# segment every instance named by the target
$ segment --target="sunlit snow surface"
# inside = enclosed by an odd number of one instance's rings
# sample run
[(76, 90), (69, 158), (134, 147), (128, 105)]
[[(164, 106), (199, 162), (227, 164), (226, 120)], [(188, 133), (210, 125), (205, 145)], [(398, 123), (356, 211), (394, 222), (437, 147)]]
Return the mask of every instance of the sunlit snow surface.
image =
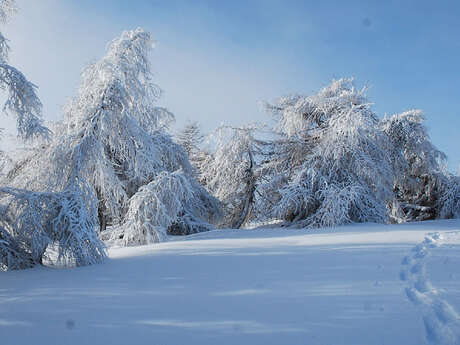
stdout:
[(222, 230), (185, 237), (174, 238), (169, 242), (151, 246), (109, 249), (110, 259), (105, 264), (74, 269), (39, 268), (0, 274), (0, 345), (71, 344), (123, 344), (179, 345), (188, 344), (264, 344), (284, 345), (295, 344), (351, 345), (392, 344), (459, 344), (460, 278), (460, 220), (392, 225), (360, 224), (325, 230), (288, 230), (284, 229)]

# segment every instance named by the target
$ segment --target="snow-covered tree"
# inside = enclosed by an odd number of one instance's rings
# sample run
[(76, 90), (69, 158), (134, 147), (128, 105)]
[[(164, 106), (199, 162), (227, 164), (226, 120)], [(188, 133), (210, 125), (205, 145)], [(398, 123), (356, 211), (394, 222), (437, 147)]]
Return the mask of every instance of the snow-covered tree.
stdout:
[(0, 193), (7, 194), (7, 203), (3, 205), (0, 226), (8, 232), (11, 238), (6, 238), (10, 243), (12, 238), (16, 244), (26, 255), (28, 262), (36, 264), (43, 263), (49, 244), (57, 244), (58, 256), (57, 261), (63, 264), (81, 266), (101, 262), (106, 256), (104, 244), (98, 239), (95, 230), (97, 220), (91, 215), (96, 213), (88, 209), (85, 192), (74, 185), (61, 193), (33, 192), (4, 187), (0, 189)]
[(314, 96), (292, 96), (281, 99), (274, 105), (268, 105), (268, 109), (275, 115), (278, 121), (276, 130), (282, 139), (273, 143), (272, 157), (265, 166), (272, 177), (269, 186), (276, 185), (279, 189), (278, 195), (273, 195), (271, 202), (275, 216), (300, 226), (330, 226), (353, 222), (385, 222), (387, 218), (386, 204), (391, 200), (392, 172), (386, 150), (386, 138), (378, 127), (378, 117), (373, 113), (365, 95), (366, 89), (357, 90), (350, 79), (337, 79)]
[(182, 130), (177, 134), (176, 139), (179, 144), (183, 147), (190, 159), (197, 154), (200, 150), (200, 146), (204, 140), (204, 135), (202, 134), (197, 122), (192, 122), (186, 124)]
[(197, 122), (191, 122), (186, 124), (182, 130), (178, 132), (175, 138), (177, 142), (185, 151), (195, 171), (195, 175), (202, 185), (205, 185), (203, 170), (207, 163), (211, 158), (211, 154), (208, 150), (203, 148), (205, 137), (201, 131), (199, 126)]
[(216, 147), (215, 151), (204, 164), (203, 169), (202, 178), (206, 186), (224, 205), (224, 217), (221, 223), (223, 227), (239, 228), (247, 222), (251, 217), (254, 204), (258, 177), (256, 157), (259, 153), (258, 141), (254, 137), (254, 133), (257, 128), (256, 126), (236, 127), (221, 126), (216, 131), (214, 136), (216, 139)]
[[(128, 200), (137, 190), (139, 186), (148, 182), (163, 165), (163, 148), (170, 149), (165, 145), (155, 145), (151, 135), (160, 129), (172, 115), (164, 109), (155, 107), (154, 103), (162, 91), (152, 82), (148, 55), (152, 42), (150, 35), (139, 28), (138, 30), (124, 32), (120, 38), (112, 42), (105, 57), (100, 61), (86, 68), (83, 74), (79, 94), (67, 109), (64, 122), (68, 127), (66, 135), (62, 137), (55, 152), (69, 160), (67, 178), (75, 175), (88, 182), (94, 189), (100, 204), (100, 221), (103, 225), (107, 216), (109, 220), (118, 223), (123, 215), (123, 210)], [(178, 153), (173, 157), (178, 168), (188, 161)], [(158, 133), (157, 141), (171, 141), (165, 134)]]
[[(5, 229), (1, 224), (0, 227), (0, 270), (4, 271), (9, 270), (31, 268), (35, 265), (33, 258), (27, 250), (21, 246), (20, 242), (11, 235), (10, 232)], [(4, 217), (0, 218), (0, 223), (3, 223), (4, 223)], [(4, 211), (2, 209), (2, 217)]]
[(436, 206), (438, 207), (439, 211), (439, 218), (460, 218), (460, 176), (449, 175), (446, 180), (443, 187), (444, 187)]
[[(4, 112), (16, 118), (18, 136), (25, 140), (29, 141), (36, 138), (49, 138), (50, 132), (42, 123), (42, 105), (36, 93), (36, 86), (29, 81), (20, 71), (8, 63), (9, 48), (8, 41), (2, 33), (0, 33), (0, 89), (6, 92), (6, 101), (3, 107)], [(37, 262), (33, 256), (34, 243), (27, 243), (15, 230), (13, 223), (17, 223), (18, 219), (11, 218), (11, 211), (17, 212), (18, 210), (4, 204), (5, 192), (3, 189), (0, 193), (0, 270), (30, 268)], [(16, 5), (14, 0), (0, 0), (0, 22), (4, 24), (12, 14), (16, 13)], [(10, 161), (6, 154), (0, 151), (0, 179), (4, 180), (4, 170)], [(31, 192), (23, 191), (22, 195), (32, 196)], [(35, 229), (31, 230), (30, 236), (35, 237)]]
[[(16, 118), (18, 135), (25, 140), (33, 139), (40, 136), (45, 137), (49, 137), (49, 131), (42, 123), (42, 105), (36, 93), (36, 86), (25, 78), (24, 74), (8, 63), (9, 49), (8, 41), (0, 31), (0, 89), (7, 92), (7, 98), (3, 108), (4, 112), (13, 116)], [(0, 23), (5, 23), (12, 14), (16, 12), (15, 0), (0, 0)]]
[(394, 190), (396, 202), (393, 203), (392, 216), (396, 221), (433, 219), (439, 217), (439, 201), (447, 183), (448, 178), (444, 167), (445, 155), (433, 146), (423, 123), (424, 119), (422, 111), (418, 110), (410, 110), (381, 120), (382, 129), (389, 139), (389, 145), (387, 149), (390, 155), (394, 174)]
[[(0, 182), (8, 170), (8, 166), (10, 165), (10, 159), (8, 155), (4, 152), (0, 150)], [(0, 134), (1, 136), (1, 132), (0, 130)]]
[[(177, 226), (164, 230), (173, 233), (186, 233), (208, 229), (212, 214), (218, 213), (218, 203), (194, 179), (194, 171), (185, 152), (180, 145), (176, 144), (165, 129), (174, 116), (168, 111), (155, 105), (161, 93), (160, 87), (153, 83), (148, 55), (152, 47), (152, 40), (150, 34), (141, 29), (125, 32), (110, 44), (107, 53), (103, 59), (85, 69), (78, 95), (67, 108), (63, 122), (56, 125), (61, 128), (60, 133), (49, 147), (39, 147), (10, 177), (11, 184), (17, 187), (60, 192), (78, 187), (89, 191), (84, 198), (89, 205), (97, 205), (98, 222), (101, 230), (105, 230), (107, 224), (113, 226), (109, 231), (115, 231), (124, 244), (147, 243), (154, 236), (137, 234), (142, 237), (134, 239), (132, 230), (125, 227), (127, 223), (138, 224), (143, 218), (133, 211), (133, 207), (144, 199), (144, 206), (149, 209), (148, 214), (158, 214), (161, 203), (148, 202), (152, 195), (146, 192), (149, 184), (157, 180), (162, 173), (180, 171), (189, 184), (183, 188), (193, 188), (192, 199), (186, 201), (191, 207), (181, 207), (188, 212), (170, 216), (183, 226), (180, 232)], [(166, 225), (160, 218), (154, 219), (144, 219), (146, 223), (159, 228)], [(111, 233), (105, 233), (103, 238), (112, 238)], [(164, 193), (170, 193), (165, 185)], [(201, 212), (204, 207), (208, 212)], [(204, 226), (197, 226), (200, 221)]]
[(109, 240), (127, 245), (139, 245), (160, 242), (166, 234), (177, 235), (190, 234), (209, 230), (213, 227), (203, 220), (214, 219), (218, 215), (217, 202), (208, 195), (207, 191), (194, 180), (180, 171), (171, 172), (163, 171), (156, 176), (149, 184), (142, 186), (139, 190), (130, 200), (128, 211), (123, 224), (109, 235)]

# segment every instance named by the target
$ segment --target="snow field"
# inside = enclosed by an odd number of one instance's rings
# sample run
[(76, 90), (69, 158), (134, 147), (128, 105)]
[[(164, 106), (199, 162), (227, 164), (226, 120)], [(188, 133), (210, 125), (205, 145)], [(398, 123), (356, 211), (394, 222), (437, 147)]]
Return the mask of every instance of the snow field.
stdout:
[(460, 309), (460, 286), (458, 280), (460, 220), (394, 225), (361, 224), (316, 231), (276, 229), (222, 230), (175, 238), (157, 245), (109, 249), (110, 260), (103, 264), (73, 269), (36, 268), (28, 270), (7, 272), (0, 276), (0, 331), (2, 345), (42, 344), (172, 344), (299, 344), (346, 345), (397, 344), (456, 344), (457, 338), (455, 317)]

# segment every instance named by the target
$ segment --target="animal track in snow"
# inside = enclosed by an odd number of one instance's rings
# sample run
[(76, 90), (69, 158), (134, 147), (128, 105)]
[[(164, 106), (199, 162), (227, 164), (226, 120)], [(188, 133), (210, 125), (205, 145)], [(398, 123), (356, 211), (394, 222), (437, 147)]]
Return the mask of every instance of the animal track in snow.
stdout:
[(460, 319), (459, 315), (451, 305), (441, 297), (436, 289), (432, 285), (428, 277), (426, 270), (426, 260), (429, 256), (432, 250), (440, 246), (444, 237), (451, 235), (458, 235), (458, 231), (449, 233), (430, 233), (426, 235), (424, 241), (414, 247), (411, 254), (405, 257), (402, 261), (403, 268), (400, 273), (400, 279), (407, 282), (406, 294), (410, 301), (421, 308), (426, 333), (426, 337), (429, 343), (435, 345), (460, 345)]

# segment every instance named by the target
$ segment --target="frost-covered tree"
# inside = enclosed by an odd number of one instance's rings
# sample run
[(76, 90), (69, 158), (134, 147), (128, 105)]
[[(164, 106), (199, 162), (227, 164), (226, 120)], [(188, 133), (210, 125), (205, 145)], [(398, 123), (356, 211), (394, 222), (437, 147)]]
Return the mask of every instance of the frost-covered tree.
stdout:
[(448, 173), (445, 167), (445, 155), (434, 147), (423, 124), (423, 116), (420, 110), (412, 110), (379, 120), (372, 110), (365, 96), (366, 89), (357, 90), (350, 79), (340, 79), (333, 82), (315, 95), (306, 97), (297, 95), (282, 98), (275, 104), (266, 106), (277, 118), (275, 133), (278, 137), (265, 145), (265, 158), (262, 162), (263, 180), (256, 191), (263, 197), (258, 199), (262, 205), (257, 208), (264, 210), (273, 217), (278, 217), (299, 226), (329, 226), (351, 222), (384, 222), (389, 219), (399, 222), (403, 221), (458, 217), (459, 193), (458, 178)]
[(181, 171), (170, 172), (162, 171), (149, 184), (142, 186), (136, 194), (131, 198), (125, 220), (121, 226), (110, 234), (109, 240), (126, 245), (139, 245), (160, 242), (167, 234), (178, 235), (190, 234), (208, 230), (213, 227), (204, 221), (208, 219), (212, 220), (219, 215), (217, 201), (209, 197), (207, 191), (195, 181)]
[[(168, 144), (172, 143), (169, 137), (160, 132), (155, 136), (155, 132), (160, 130), (165, 123), (171, 119), (172, 115), (164, 109), (153, 105), (162, 91), (152, 82), (148, 55), (152, 42), (150, 35), (139, 28), (138, 30), (124, 32), (122, 36), (111, 43), (105, 57), (100, 61), (88, 67), (83, 73), (79, 94), (68, 107), (64, 121), (68, 128), (66, 135), (62, 137), (55, 151), (60, 157), (59, 161), (63, 158), (71, 162), (68, 166), (67, 178), (76, 175), (90, 184), (98, 197), (100, 221), (103, 230), (106, 220), (119, 223), (123, 214), (123, 210), (129, 199), (141, 185), (149, 181), (164, 164), (161, 159), (169, 159), (162, 150), (174, 150), (174, 145), (168, 149)], [(178, 168), (187, 163), (185, 155), (180, 156), (180, 152), (173, 157), (173, 163)], [(155, 140), (160, 144), (155, 146)]]
[(381, 120), (382, 129), (389, 139), (389, 145), (387, 149), (390, 155), (394, 174), (394, 184), (395, 202), (392, 206), (392, 217), (397, 221), (434, 219), (439, 217), (440, 213), (439, 206), (440, 199), (449, 182), (444, 165), (446, 158), (444, 154), (435, 148), (431, 142), (424, 124), (423, 112), (419, 110), (410, 110)]
[[(4, 35), (0, 32), (0, 89), (7, 92), (7, 98), (3, 108), (4, 112), (13, 116), (16, 118), (18, 135), (25, 140), (29, 140), (38, 137), (49, 137), (49, 131), (42, 123), (42, 105), (36, 93), (36, 86), (25, 78), (24, 74), (8, 63), (9, 49), (8, 41)], [(0, 0), (0, 23), (5, 23), (11, 15), (16, 12), (15, 0)]]
[(0, 270), (6, 271), (7, 270), (24, 269), (33, 267), (35, 263), (34, 263), (33, 259), (28, 251), (24, 249), (16, 239), (6, 230), (0, 226)]
[(443, 189), (440, 197), (436, 205), (439, 210), (439, 218), (460, 218), (460, 176), (449, 175), (444, 182)]
[[(8, 155), (4, 152), (0, 150), (0, 182), (6, 173), (6, 171), (7, 171), (11, 161)], [(0, 133), (1, 135), (1, 130)]]
[(85, 192), (75, 186), (68, 188), (61, 193), (33, 192), (10, 188), (0, 188), (0, 194), (7, 194), (6, 203), (4, 198), (2, 208), (2, 217), (0, 221), (0, 227), (7, 231), (9, 235), (5, 239), (14, 244), (13, 249), (18, 252), (14, 247), (20, 248), (25, 255), (20, 255), (18, 259), (35, 264), (43, 263), (48, 246), (54, 243), (57, 247), (58, 255), (57, 261), (66, 265), (82, 266), (101, 262), (106, 256), (104, 244), (98, 239), (95, 230), (97, 220), (92, 216), (93, 212), (89, 209), (85, 199)]
[(176, 138), (177, 142), (181, 145), (189, 157), (191, 158), (197, 154), (200, 150), (200, 147), (204, 140), (204, 135), (202, 134), (197, 122), (192, 122), (186, 124), (182, 130), (177, 134)]
[(215, 151), (204, 164), (202, 176), (206, 186), (224, 205), (224, 217), (221, 223), (222, 227), (239, 228), (247, 222), (251, 217), (254, 204), (258, 178), (257, 167), (258, 169), (257, 157), (260, 149), (258, 145), (258, 141), (254, 138), (255, 126), (235, 127), (222, 126), (215, 131), (216, 145)]
[[(6, 101), (3, 107), (4, 112), (11, 115), (16, 118), (18, 136), (25, 140), (31, 140), (39, 137), (48, 139), (50, 132), (42, 123), (42, 105), (36, 93), (36, 86), (26, 79), (26, 77), (17, 69), (8, 63), (9, 48), (8, 41), (2, 33), (0, 33), (0, 89), (6, 92)], [(7, 206), (3, 203), (5, 196), (4, 190), (0, 194), (0, 270), (30, 268), (36, 263), (32, 254), (33, 248), (15, 233), (11, 220), (18, 221), (11, 218), (7, 211), (18, 210)], [(0, 0), (0, 22), (4, 24), (12, 14), (16, 13), (16, 5), (14, 0)], [(9, 163), (9, 159), (6, 154), (0, 151), (0, 179), (3, 180), (4, 176), (4, 170)], [(21, 194), (31, 197), (32, 193), (25, 191)], [(35, 236), (34, 231), (30, 235)]]
[[(275, 216), (300, 226), (330, 226), (353, 222), (385, 222), (387, 218), (386, 204), (391, 200), (392, 172), (386, 150), (386, 137), (378, 128), (378, 117), (373, 113), (365, 95), (366, 89), (356, 89), (350, 79), (336, 80), (313, 96), (292, 96), (280, 99), (275, 105), (268, 105), (268, 109), (276, 116), (277, 122), (276, 130), (281, 139), (272, 143), (271, 157), (265, 165), (265, 169), (271, 176), (268, 187), (278, 187), (278, 193), (266, 196)], [(267, 190), (266, 186), (262, 186), (261, 191)]]
[(192, 122), (185, 125), (183, 129), (176, 135), (176, 140), (182, 147), (187, 154), (191, 163), (195, 170), (196, 176), (202, 185), (206, 185), (205, 179), (204, 172), (205, 167), (212, 158), (211, 153), (207, 149), (203, 149), (202, 145), (204, 144), (205, 137), (201, 131), (199, 126), (197, 122)]
[[(41, 147), (10, 175), (11, 184), (17, 187), (62, 192), (69, 188), (79, 187), (87, 191), (85, 198), (87, 204), (96, 205), (99, 226), (103, 232), (108, 224), (113, 226), (103, 238), (112, 238), (111, 230), (126, 244), (149, 242), (153, 235), (137, 232), (142, 238), (132, 239), (133, 233), (124, 225), (128, 223), (138, 224), (142, 218), (131, 210), (144, 199), (144, 206), (150, 208), (149, 215), (160, 214), (155, 208), (160, 207), (160, 203), (149, 202), (152, 195), (141, 188), (157, 180), (160, 173), (180, 171), (184, 177), (178, 183), (186, 183), (184, 189), (193, 188), (193, 198), (186, 202), (194, 207), (183, 207), (180, 215), (169, 215), (182, 225), (181, 231), (177, 226), (165, 230), (173, 234), (207, 230), (211, 215), (218, 212), (218, 202), (194, 181), (193, 169), (185, 152), (165, 130), (174, 117), (170, 112), (155, 105), (162, 91), (153, 82), (148, 54), (153, 46), (150, 34), (141, 29), (124, 32), (121, 37), (112, 41), (104, 58), (84, 70), (78, 96), (68, 105), (63, 122), (57, 125), (61, 130), (49, 148)], [(159, 228), (165, 225), (160, 216), (143, 220), (148, 223)], [(171, 192), (165, 184), (165, 193)], [(210, 212), (201, 212), (201, 208), (205, 208)], [(201, 227), (196, 225), (200, 222), (204, 223)]]

